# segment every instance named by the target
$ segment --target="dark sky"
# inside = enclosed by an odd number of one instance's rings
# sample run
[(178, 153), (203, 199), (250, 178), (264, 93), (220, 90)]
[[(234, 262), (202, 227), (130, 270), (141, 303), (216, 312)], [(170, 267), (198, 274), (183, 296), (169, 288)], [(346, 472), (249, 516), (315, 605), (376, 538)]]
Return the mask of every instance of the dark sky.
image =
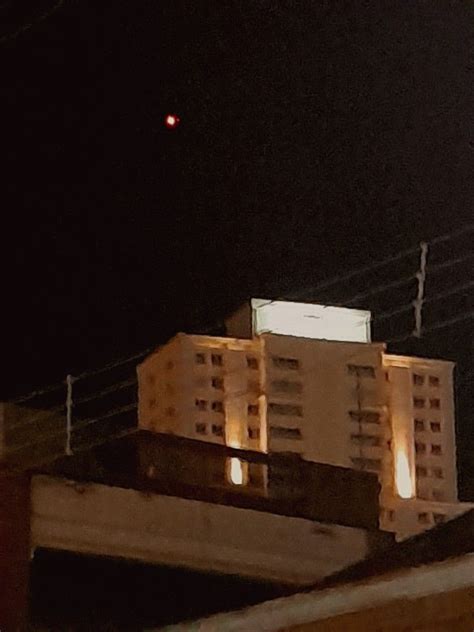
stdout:
[[(474, 190), (474, 10), (471, 2), (402, 0), (365, 2), (251, 0), (128, 2), (118, 0), (104, 8), (84, 0), (66, 0), (47, 19), (34, 22), (55, 3), (1, 0), (0, 17), (4, 35), (33, 22), (24, 33), (1, 42), (1, 119), (4, 286), (3, 395), (19, 392), (162, 341), (179, 329), (189, 330), (217, 320), (250, 295), (278, 296), (380, 258), (472, 221)], [(177, 130), (166, 130), (162, 120), (167, 112), (177, 112), (183, 121)], [(465, 357), (472, 327), (457, 334)], [(449, 284), (468, 274), (466, 265), (444, 281)]]

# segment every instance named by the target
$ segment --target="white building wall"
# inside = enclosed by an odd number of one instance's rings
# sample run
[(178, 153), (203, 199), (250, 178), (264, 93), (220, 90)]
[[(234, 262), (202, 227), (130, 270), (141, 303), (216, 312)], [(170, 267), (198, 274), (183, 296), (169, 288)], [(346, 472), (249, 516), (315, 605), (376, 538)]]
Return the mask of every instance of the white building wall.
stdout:
[(139, 427), (210, 442), (258, 450), (265, 448), (265, 439), (260, 431), (259, 400), (261, 393), (261, 346), (258, 340), (244, 340), (179, 334), (167, 344), (159, 349), (138, 367), (139, 391)]
[[(143, 428), (231, 446), (270, 452), (296, 452), (308, 460), (378, 473), (381, 484), (381, 527), (403, 536), (431, 527), (435, 520), (451, 517), (462, 507), (457, 500), (453, 381), (453, 363), (384, 354), (384, 344), (327, 341), (266, 333), (252, 339), (225, 338), (179, 334), (138, 366), (139, 388), (139, 425)], [(408, 494), (399, 484), (408, 475)]]
[[(264, 335), (265, 361), (268, 405), (269, 451), (292, 451), (300, 453), (308, 460), (354, 468), (354, 459), (381, 459), (385, 449), (386, 403), (385, 381), (382, 366), (383, 345), (324, 341), (274, 335)], [(351, 441), (351, 435), (380, 437), (380, 446), (369, 446)], [(284, 429), (280, 434), (279, 428), (295, 430), (293, 437), (284, 438)], [(378, 423), (365, 423), (364, 419), (372, 420), (378, 415)], [(359, 373), (357, 367), (364, 368)], [(364, 417), (364, 412), (371, 413)]]

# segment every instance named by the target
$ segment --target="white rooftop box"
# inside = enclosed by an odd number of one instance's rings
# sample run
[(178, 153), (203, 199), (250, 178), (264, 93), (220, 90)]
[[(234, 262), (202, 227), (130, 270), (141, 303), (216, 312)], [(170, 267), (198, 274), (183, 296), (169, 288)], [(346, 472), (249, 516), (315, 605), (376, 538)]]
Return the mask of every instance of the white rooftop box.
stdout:
[(263, 299), (251, 299), (250, 303), (244, 306), (226, 321), (228, 335), (239, 337), (249, 337), (265, 333), (269, 333), (317, 339), (340, 341), (361, 342), (365, 343), (371, 341), (371, 331), (370, 327), (371, 313), (368, 311), (321, 305)]

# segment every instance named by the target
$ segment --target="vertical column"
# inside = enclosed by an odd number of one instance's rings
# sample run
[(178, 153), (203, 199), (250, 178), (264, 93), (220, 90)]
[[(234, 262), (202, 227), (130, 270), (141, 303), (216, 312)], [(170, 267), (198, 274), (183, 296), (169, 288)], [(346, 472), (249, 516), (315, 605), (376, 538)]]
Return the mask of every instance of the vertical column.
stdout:
[(0, 629), (4, 632), (16, 632), (25, 628), (28, 606), (28, 587), (30, 552), (30, 481), (28, 475), (14, 475), (4, 472), (0, 472)]

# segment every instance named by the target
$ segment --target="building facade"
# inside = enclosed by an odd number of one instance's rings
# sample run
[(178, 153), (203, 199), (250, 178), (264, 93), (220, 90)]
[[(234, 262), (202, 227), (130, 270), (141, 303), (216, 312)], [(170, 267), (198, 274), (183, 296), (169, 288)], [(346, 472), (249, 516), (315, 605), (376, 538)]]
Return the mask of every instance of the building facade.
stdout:
[[(318, 312), (312, 313), (306, 305), (289, 304), (293, 309), (276, 302), (261, 301), (251, 310), (245, 309), (230, 320), (229, 333), (249, 334), (248, 338), (206, 336), (179, 334), (145, 360), (138, 368), (139, 396), (139, 424), (141, 428), (261, 452), (294, 452), (309, 461), (331, 464), (376, 473), (381, 483), (380, 524), (382, 529), (394, 532), (402, 539), (465, 511), (468, 505), (457, 502), (457, 495), (452, 362), (386, 355), (384, 344), (371, 342), (366, 327), (366, 313), (355, 311), (353, 319), (343, 309), (342, 328), (330, 328)], [(242, 485), (246, 483), (246, 472), (233, 463), (229, 481)], [(272, 333), (272, 312), (267, 308), (275, 303), (275, 321), (279, 333)], [(326, 337), (329, 331), (335, 340), (318, 339), (318, 326)], [(289, 335), (293, 326), (296, 331), (305, 330), (306, 337)], [(262, 305), (266, 308), (265, 318), (257, 317)], [(255, 325), (264, 322), (266, 330), (256, 330)]]

